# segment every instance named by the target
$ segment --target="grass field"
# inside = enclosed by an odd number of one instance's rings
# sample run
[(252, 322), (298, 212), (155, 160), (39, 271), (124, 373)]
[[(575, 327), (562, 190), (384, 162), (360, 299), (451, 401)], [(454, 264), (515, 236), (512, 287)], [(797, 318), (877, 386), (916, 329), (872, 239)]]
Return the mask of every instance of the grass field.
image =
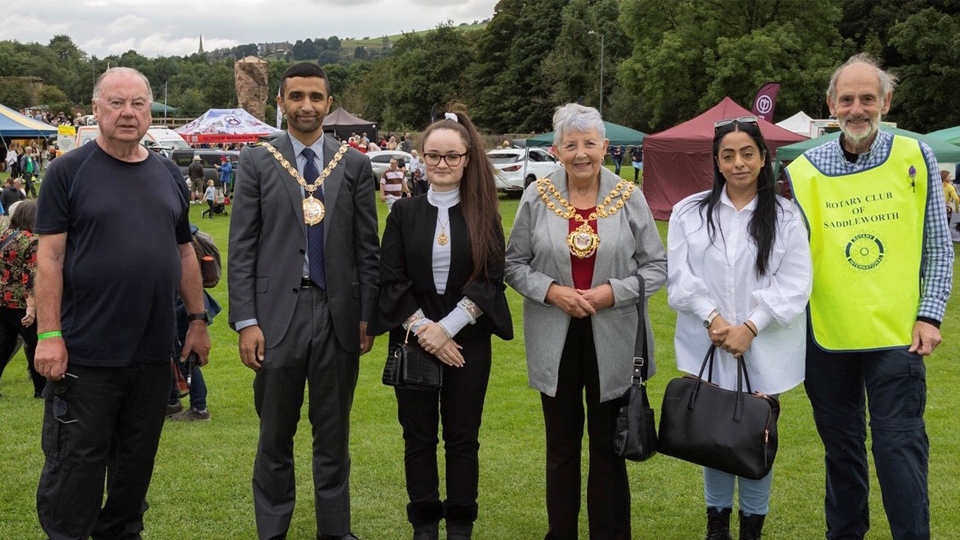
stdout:
[[(258, 423), (252, 401), (253, 372), (241, 365), (236, 353), (236, 335), (227, 327), (225, 311), (211, 326), (214, 343), (210, 365), (203, 370), (208, 383), (211, 423), (168, 423), (165, 428), (149, 498), (151, 508), (146, 515), (145, 539), (228, 540), (256, 538), (250, 486)], [(494, 360), (481, 435), (480, 516), (474, 533), (477, 540), (542, 538), (545, 531), (544, 486), (544, 435), (538, 394), (527, 387), (519, 294), (508, 290), (517, 338), (510, 342), (494, 341)], [(409, 538), (402, 464), (403, 447), (393, 391), (379, 383), (387, 346), (385, 337), (379, 337), (372, 352), (362, 358), (352, 422), (352, 486), (354, 531), (365, 540)], [(42, 463), (40, 436), (42, 401), (34, 399), (21, 354), (11, 361), (0, 384), (0, 442), (0, 540), (42, 539), (35, 512), (35, 492)], [(823, 475), (822, 450), (802, 387), (782, 395), (783, 412), (771, 511), (765, 526), (765, 537), (775, 539), (823, 539)], [(944, 343), (928, 361), (928, 401), (926, 418), (931, 441), (930, 486), (933, 539), (960, 539), (960, 519), (954, 487), (960, 471), (956, 457), (960, 452), (956, 410), (960, 407), (960, 382), (957, 300), (952, 299), (942, 329)], [(705, 524), (700, 468), (662, 455), (647, 462), (628, 464), (632, 493), (634, 538), (672, 540), (702, 538)], [(659, 373), (650, 383), (651, 399), (658, 410), (665, 384), (676, 375), (672, 340), (675, 315), (668, 308), (663, 290), (650, 303), (656, 341)], [(288, 539), (313, 539), (315, 531), (310, 473), (310, 428), (304, 416), (296, 442), (299, 497)], [(216, 238), (226, 261), (228, 218), (200, 220), (201, 206), (192, 207), (193, 222)], [(869, 539), (890, 538), (875, 479), (871, 497), (873, 527)], [(512, 226), (517, 200), (503, 200), (501, 210), (507, 230)], [(226, 278), (211, 292), (227, 308)], [(581, 516), (581, 537), (587, 538), (585, 508)], [(666, 222), (657, 224), (665, 239)], [(382, 227), (386, 209), (379, 204)]]

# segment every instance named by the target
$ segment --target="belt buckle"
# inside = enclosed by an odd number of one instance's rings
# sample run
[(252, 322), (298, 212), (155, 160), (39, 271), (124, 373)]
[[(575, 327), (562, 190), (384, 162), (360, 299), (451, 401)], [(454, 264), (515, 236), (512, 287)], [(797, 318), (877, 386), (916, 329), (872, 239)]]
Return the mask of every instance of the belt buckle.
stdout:
[(300, 288), (312, 288), (316, 287), (316, 285), (311, 279), (307, 277), (302, 277), (304, 278), (301, 278)]

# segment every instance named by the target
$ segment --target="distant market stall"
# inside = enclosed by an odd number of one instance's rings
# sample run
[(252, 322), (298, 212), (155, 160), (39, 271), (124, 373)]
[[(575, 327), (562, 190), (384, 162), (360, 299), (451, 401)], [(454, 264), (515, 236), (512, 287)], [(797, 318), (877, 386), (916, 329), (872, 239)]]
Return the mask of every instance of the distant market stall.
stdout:
[(209, 144), (255, 142), (261, 138), (282, 131), (261, 121), (242, 108), (235, 109), (211, 109), (196, 119), (174, 130), (190, 144)]
[(57, 127), (47, 124), (24, 115), (15, 110), (0, 104), (0, 137), (6, 140), (25, 138), (49, 138), (57, 135)]

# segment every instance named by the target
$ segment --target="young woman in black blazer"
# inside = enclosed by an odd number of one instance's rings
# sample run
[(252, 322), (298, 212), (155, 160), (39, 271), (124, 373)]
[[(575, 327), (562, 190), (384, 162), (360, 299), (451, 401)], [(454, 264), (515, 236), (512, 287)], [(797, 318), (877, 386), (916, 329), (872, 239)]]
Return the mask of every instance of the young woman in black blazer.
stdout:
[[(390, 331), (390, 344), (402, 342), (408, 328), (423, 348), (443, 362), (443, 387), (437, 391), (396, 389), (399, 421), (403, 427), (408, 519), (413, 525), (415, 540), (437, 540), (439, 521), (445, 517), (448, 540), (470, 539), (477, 514), (479, 428), (491, 364), (491, 334), (509, 341), (513, 336), (511, 317), (504, 292), (504, 235), (499, 215), (493, 168), (486, 156), (483, 141), (462, 107), (430, 125), (423, 134), (422, 154), (430, 187), (426, 195), (396, 201), (388, 218), (381, 246), (381, 284), (378, 314), (371, 331), (375, 334)], [(438, 428), (442, 422), (445, 448), (445, 500), (441, 501), (437, 460)]]

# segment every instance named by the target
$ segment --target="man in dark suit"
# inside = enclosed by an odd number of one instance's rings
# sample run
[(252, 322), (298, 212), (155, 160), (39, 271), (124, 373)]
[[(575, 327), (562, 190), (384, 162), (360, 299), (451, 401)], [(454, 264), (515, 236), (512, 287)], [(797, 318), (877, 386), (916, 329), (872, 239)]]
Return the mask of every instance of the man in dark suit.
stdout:
[(357, 151), (323, 136), (322, 123), (333, 101), (326, 73), (316, 64), (302, 63), (291, 66), (282, 76), (278, 107), (286, 116), (289, 130), (269, 145), (245, 148), (241, 153), (235, 188), (229, 245), (228, 268), (230, 323), (239, 333), (239, 351), (242, 362), (255, 371), (254, 398), (261, 425), (252, 483), (259, 539), (284, 539), (290, 523), (295, 499), (293, 439), (299, 419), (305, 382), (310, 388), (309, 416), (313, 429), (313, 475), (319, 540), (356, 539), (350, 531), (348, 421), (358, 374), (359, 356), (372, 348), (372, 338), (366, 335), (366, 323), (374, 311), (378, 274), (378, 237), (373, 174), (369, 160)]

